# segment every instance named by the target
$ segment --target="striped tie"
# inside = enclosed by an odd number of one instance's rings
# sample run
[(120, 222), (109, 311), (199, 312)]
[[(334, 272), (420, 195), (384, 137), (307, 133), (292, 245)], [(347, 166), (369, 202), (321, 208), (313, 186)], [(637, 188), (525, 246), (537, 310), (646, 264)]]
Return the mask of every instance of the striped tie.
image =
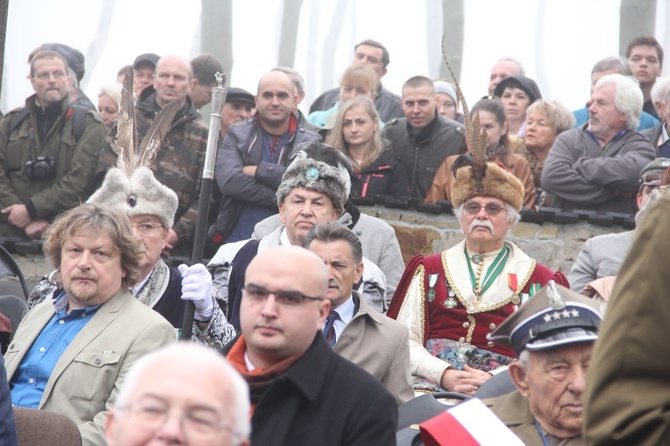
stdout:
[(335, 345), (336, 341), (336, 335), (334, 323), (337, 320), (341, 320), (339, 315), (335, 310), (331, 310), (326, 320), (326, 324), (325, 324), (323, 332), (325, 337), (331, 348)]

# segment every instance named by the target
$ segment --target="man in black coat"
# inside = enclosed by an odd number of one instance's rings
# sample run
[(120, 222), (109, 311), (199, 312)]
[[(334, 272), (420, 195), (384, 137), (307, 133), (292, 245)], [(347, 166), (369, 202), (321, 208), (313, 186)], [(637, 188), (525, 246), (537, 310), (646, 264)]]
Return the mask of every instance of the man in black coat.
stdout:
[(328, 286), (328, 273), (322, 259), (306, 249), (294, 246), (282, 246), (268, 249), (257, 255), (247, 268), (241, 310), (242, 334), (224, 349), (227, 359), (243, 376), (249, 385), (252, 408), (252, 429), (251, 444), (258, 445), (383, 445), (394, 445), (397, 415), (394, 399), (381, 383), (366, 372), (332, 351), (321, 332), (330, 308), (330, 301), (326, 297)]
[(388, 122), (383, 131), (383, 138), (389, 142), (387, 148), (392, 150), (394, 158), (405, 167), (410, 185), (410, 192), (412, 197), (424, 199), (432, 184), (437, 171), (447, 156), (464, 153), (466, 150), (464, 125), (458, 122), (442, 116), (437, 112), (437, 98), (433, 82), (425, 76), (414, 76), (405, 82), (402, 91), (402, 107), (405, 117)]

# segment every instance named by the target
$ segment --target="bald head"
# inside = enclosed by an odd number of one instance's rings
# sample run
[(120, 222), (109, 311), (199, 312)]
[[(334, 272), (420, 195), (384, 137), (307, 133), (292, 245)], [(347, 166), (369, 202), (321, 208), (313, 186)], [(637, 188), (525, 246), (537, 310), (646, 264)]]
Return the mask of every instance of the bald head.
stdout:
[(257, 113), (264, 128), (272, 134), (281, 134), (288, 130), (291, 113), (293, 112), (296, 100), (295, 89), (293, 82), (286, 73), (279, 71), (272, 71), (261, 77), (258, 86), (256, 100)]
[(133, 365), (115, 403), (115, 408), (109, 415), (105, 432), (109, 446), (121, 445), (130, 446), (150, 444), (158, 439), (176, 441), (182, 436), (183, 422), (177, 430), (167, 422), (157, 430), (145, 429), (129, 420), (130, 406), (135, 410), (149, 403), (154, 407), (164, 407), (169, 411), (185, 412), (189, 410), (202, 411), (206, 419), (212, 419), (228, 428), (223, 430), (215, 429), (215, 441), (210, 444), (235, 445), (245, 444), (250, 432), (248, 416), (249, 411), (248, 386), (244, 380), (221, 355), (211, 349), (191, 343), (175, 343), (144, 356)]
[(168, 55), (160, 58), (156, 66), (156, 73), (154, 81), (154, 87), (156, 91), (156, 102), (162, 107), (173, 101), (177, 102), (180, 108), (185, 104), (187, 95), (190, 93), (192, 86), (192, 68), (190, 62), (186, 59), (177, 55)]
[(287, 278), (295, 283), (304, 287), (304, 295), (322, 297), (327, 293), (328, 273), (321, 258), (307, 249), (294, 245), (273, 247), (261, 252), (252, 260), (247, 269), (245, 279), (245, 283), (254, 278), (258, 272), (264, 271), (277, 278)]
[(269, 86), (278, 85), (282, 86), (289, 89), (291, 95), (295, 95), (295, 86), (292, 80), (288, 74), (284, 72), (280, 71), (272, 71), (267, 73), (260, 78), (257, 89), (257, 94), (260, 95), (263, 90)]
[(249, 361), (257, 368), (268, 368), (286, 359), (304, 354), (314, 341), (317, 334), (323, 327), (331, 304), (326, 298), (328, 287), (328, 273), (323, 261), (315, 254), (303, 248), (295, 246), (279, 246), (262, 251), (252, 260), (246, 271), (244, 292), (240, 308), (240, 324), (246, 344)]

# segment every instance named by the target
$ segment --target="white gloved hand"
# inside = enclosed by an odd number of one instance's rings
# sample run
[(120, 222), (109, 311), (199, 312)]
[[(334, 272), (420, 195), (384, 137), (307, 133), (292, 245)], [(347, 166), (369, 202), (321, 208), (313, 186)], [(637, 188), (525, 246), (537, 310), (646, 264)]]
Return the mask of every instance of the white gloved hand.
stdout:
[(182, 299), (192, 301), (195, 306), (194, 318), (198, 321), (209, 321), (213, 315), (214, 305), (211, 292), (212, 288), (212, 277), (204, 265), (200, 264), (196, 264), (189, 267), (185, 264), (180, 264), (178, 269), (182, 276)]

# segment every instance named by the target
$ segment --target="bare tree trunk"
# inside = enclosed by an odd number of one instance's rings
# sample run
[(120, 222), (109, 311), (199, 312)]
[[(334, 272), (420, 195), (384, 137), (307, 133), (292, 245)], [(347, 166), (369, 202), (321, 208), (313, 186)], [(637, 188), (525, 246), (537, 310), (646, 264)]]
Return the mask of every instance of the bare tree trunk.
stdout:
[[(330, 28), (324, 40), (323, 55), (334, 55), (336, 46), (341, 36), (345, 13), (350, 0), (338, 0), (336, 4)], [(332, 57), (323, 57), (322, 84), (327, 89), (336, 84), (335, 78), (339, 74), (334, 72), (334, 62)]]
[(643, 34), (654, 35), (655, 30), (656, 0), (622, 0), (620, 8), (620, 54), (625, 55), (626, 49), (630, 41), (635, 37)]
[(432, 78), (437, 78), (441, 77), (440, 69), (444, 64), (442, 53), (443, 21), (442, 0), (426, 0), (426, 23), (425, 27), (426, 33), (426, 48), (428, 60), (428, 76)]
[[(95, 67), (103, 52), (104, 47), (109, 37), (112, 21), (110, 18), (114, 17), (114, 11), (116, 4), (116, 0), (104, 0), (101, 9), (95, 34), (91, 42), (85, 52), (85, 65), (91, 72), (93, 67)], [(88, 79), (80, 81), (80, 87), (83, 91), (88, 83)]]
[[(464, 24), (464, 5), (463, 0), (443, 0), (443, 30), (444, 34), (443, 38), (444, 46), (444, 50), (448, 58), (455, 75), (460, 79), (461, 75), (463, 54)], [(449, 79), (448, 71), (443, 61), (440, 70), (440, 77)]]
[[(666, 5), (665, 10), (665, 14), (663, 18), (666, 25), (664, 34), (660, 43), (663, 48), (670, 48), (668, 45), (670, 45), (670, 26), (667, 25), (670, 24), (670, 5)], [(669, 71), (665, 68), (663, 71), (666, 76)], [(670, 67), (670, 64), (666, 63), (665, 67)]]
[[(534, 42), (535, 64), (535, 81), (540, 85), (550, 86), (548, 85), (545, 67), (549, 65), (549, 62), (546, 57), (547, 53), (544, 49), (546, 40), (545, 28), (547, 0), (538, 0), (537, 7), (537, 13), (535, 19), (535, 35)], [(551, 97), (549, 90), (542, 92), (543, 97)]]
[[(9, 0), (0, 0), (0, 73), (4, 74), (4, 60), (6, 40), (7, 23), (8, 11)], [(0, 92), (1, 94), (3, 81), (4, 76), (0, 75)]]
[(280, 66), (293, 67), (294, 65), (298, 29), (302, 0), (284, 0), (284, 5), (282, 19), (281, 37), (279, 42), (278, 65)]
[(233, 64), (232, 13), (232, 0), (202, 0), (201, 37), (201, 53), (207, 53), (211, 54), (219, 60), (223, 66), (226, 76), (226, 85), (231, 85), (231, 76)]

